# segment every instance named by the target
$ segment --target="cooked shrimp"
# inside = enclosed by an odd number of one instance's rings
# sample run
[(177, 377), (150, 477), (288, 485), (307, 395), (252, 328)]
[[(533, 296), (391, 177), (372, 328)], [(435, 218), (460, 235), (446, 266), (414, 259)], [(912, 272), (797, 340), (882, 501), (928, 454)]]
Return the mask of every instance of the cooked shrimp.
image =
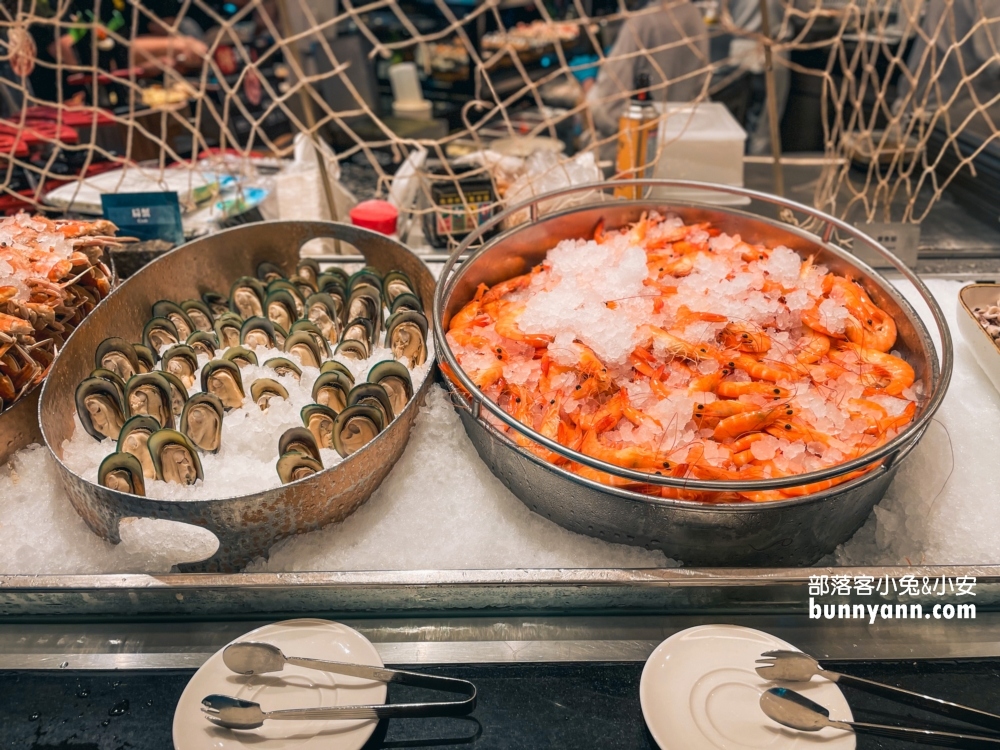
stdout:
[(885, 377), (869, 384), (869, 388), (874, 392), (880, 391), (887, 395), (897, 396), (913, 385), (915, 378), (915, 371), (905, 360), (890, 354), (872, 349), (864, 348), (854, 343), (842, 343), (830, 355), (831, 359), (847, 369), (853, 364), (869, 365)]
[(785, 405), (761, 410), (750, 411), (728, 417), (719, 422), (713, 433), (714, 440), (733, 439), (745, 434), (762, 430), (780, 421), (787, 421), (795, 412), (792, 407)]
[(719, 335), (719, 339), (727, 348), (736, 349), (742, 352), (757, 354), (762, 354), (768, 351), (771, 346), (770, 339), (765, 332), (758, 327), (744, 322), (736, 321), (730, 321)]
[[(560, 444), (619, 466), (660, 475), (736, 480), (773, 476), (861, 456), (902, 430), (916, 414), (912, 367), (890, 352), (897, 332), (891, 315), (877, 307), (860, 285), (784, 248), (754, 245), (707, 224), (685, 225), (651, 211), (629, 226), (609, 231), (598, 221), (593, 236), (598, 244), (614, 242), (615, 255), (635, 257), (619, 248), (642, 249), (641, 280), (630, 270), (589, 281), (580, 273), (594, 244), (563, 245), (540, 266), (490, 289), (482, 288), (453, 318), (448, 335), (473, 380), (525, 424)], [(697, 492), (630, 481), (591, 470), (515, 435), (529, 450), (586, 478), (649, 495), (705, 502), (767, 502), (827, 489), (833, 482), (765, 492)], [(574, 311), (550, 328), (523, 323), (529, 296), (551, 294), (570, 278), (573, 289), (566, 297), (552, 297), (550, 310), (571, 301), (583, 322), (573, 328)], [(787, 314), (803, 306), (785, 300), (794, 294), (807, 307), (799, 316)], [(609, 288), (628, 278), (629, 290)], [(895, 404), (878, 396), (901, 399)], [(797, 261), (798, 273), (787, 271)]]

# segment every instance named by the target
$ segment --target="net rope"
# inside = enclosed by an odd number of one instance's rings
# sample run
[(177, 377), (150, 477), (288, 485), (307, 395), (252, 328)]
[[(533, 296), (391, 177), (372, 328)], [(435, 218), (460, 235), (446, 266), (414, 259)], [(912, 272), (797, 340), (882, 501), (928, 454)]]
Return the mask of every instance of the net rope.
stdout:
[[(462, 6), (441, 0), (320, 3), (316, 0), (183, 0), (140, 4), (123, 0), (4, 0), (0, 6), (0, 104), (7, 120), (0, 126), (0, 191), (6, 211), (20, 204), (40, 207), (48, 189), (109, 167), (136, 165), (156, 176), (168, 168), (194, 169), (204, 152), (289, 157), (294, 132), (334, 141), (337, 160), (370, 166), (377, 192), (385, 195), (397, 165), (420, 148), (444, 162), (438, 181), (460, 181), (447, 156), (484, 148), (501, 136), (546, 136), (570, 142), (567, 151), (532, 172), (529, 187), (548, 184), (536, 170), (559, 170), (592, 154), (596, 165), (612, 173), (618, 113), (631, 95), (635, 71), (650, 72), (652, 98), (698, 102), (721, 99), (748, 130), (751, 153), (770, 153), (762, 49), (770, 45), (787, 164), (796, 164), (795, 150), (820, 152), (822, 169), (811, 198), (816, 207), (851, 220), (920, 222), (955, 181), (980, 178), (980, 164), (992, 165), (1000, 128), (1000, 0), (848, 0), (841, 2), (767, 0), (771, 37), (761, 34), (761, 7), (757, 0), (674, 0), (610, 4), (589, 0), (489, 0)], [(449, 107), (447, 128), (435, 133), (403, 126), (388, 114), (387, 65), (415, 60), (429, 96)], [(486, 161), (460, 176), (488, 178), (497, 205), (530, 165)], [(345, 52), (344, 39), (361, 39), (360, 53)], [(171, 94), (184, 100), (165, 105), (150, 98)], [(656, 159), (670, 146), (661, 138)]]

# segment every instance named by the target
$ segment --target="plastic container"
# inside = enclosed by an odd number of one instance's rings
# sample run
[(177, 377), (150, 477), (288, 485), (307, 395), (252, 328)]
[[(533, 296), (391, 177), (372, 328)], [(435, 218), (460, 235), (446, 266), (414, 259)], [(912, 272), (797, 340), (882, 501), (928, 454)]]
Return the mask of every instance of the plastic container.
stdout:
[(418, 100), (420, 101), (400, 102), (393, 101), (393, 115), (398, 118), (402, 119), (421, 120), (432, 120), (432, 102), (428, 100)]
[(985, 283), (971, 285), (961, 288), (958, 297), (958, 327), (964, 339), (971, 349), (976, 360), (996, 389), (1000, 392), (1000, 346), (989, 334), (975, 316), (972, 309), (978, 306), (984, 307), (996, 304), (1000, 297), (1000, 284)]
[(372, 199), (357, 204), (349, 213), (351, 223), (356, 226), (378, 232), (388, 236), (396, 236), (399, 212), (391, 203), (382, 200)]
[(410, 61), (393, 65), (388, 69), (394, 102), (416, 102), (423, 101), (423, 95), (417, 71), (416, 65)]
[[(662, 114), (659, 132), (659, 158), (653, 170), (653, 176), (659, 179), (686, 180), (721, 184), (737, 187), (743, 187), (743, 159), (747, 134), (723, 104), (714, 102), (704, 102), (699, 104), (677, 103), (656, 103), (657, 108)], [(654, 197), (685, 201), (708, 202), (720, 205), (739, 205), (749, 202), (744, 198), (723, 193), (708, 193), (704, 191), (688, 191), (678, 188), (656, 188), (653, 193)]]

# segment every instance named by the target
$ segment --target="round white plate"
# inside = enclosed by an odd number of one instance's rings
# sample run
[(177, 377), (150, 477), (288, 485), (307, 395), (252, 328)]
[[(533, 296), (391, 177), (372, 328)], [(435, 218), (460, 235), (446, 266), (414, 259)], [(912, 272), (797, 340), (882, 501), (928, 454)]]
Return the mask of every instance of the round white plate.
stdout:
[(729, 625), (707, 625), (690, 628), (675, 634), (658, 646), (646, 662), (640, 682), (640, 702), (648, 728), (662, 750), (746, 750), (762, 748), (773, 750), (802, 750), (821, 747), (825, 750), (855, 750), (855, 735), (850, 732), (828, 728), (816, 733), (806, 733), (782, 727), (768, 718), (759, 707), (759, 697), (766, 690), (779, 684), (790, 687), (826, 707), (833, 719), (852, 720), (851, 711), (839, 688), (833, 683), (816, 677), (810, 683), (779, 683), (766, 681), (755, 673), (756, 661), (764, 651), (779, 649), (799, 650), (774, 636), (752, 629)]
[[(303, 707), (384, 704), (387, 691), (386, 684), (348, 676), (337, 675), (288, 665), (279, 673), (254, 676), (237, 675), (224, 666), (221, 649), (206, 661), (186, 686), (175, 712), (172, 731), (175, 750), (320, 750), (360, 750), (377, 726), (377, 720), (329, 721), (265, 721), (262, 727), (253, 730), (235, 731), (214, 726), (201, 714), (201, 701), (210, 694), (225, 694), (259, 703), (264, 711)], [(342, 624), (319, 619), (298, 619), (268, 625), (241, 636), (237, 641), (262, 641), (279, 647), (286, 656), (299, 656), (382, 667), (383, 663), (373, 645), (358, 632)]]

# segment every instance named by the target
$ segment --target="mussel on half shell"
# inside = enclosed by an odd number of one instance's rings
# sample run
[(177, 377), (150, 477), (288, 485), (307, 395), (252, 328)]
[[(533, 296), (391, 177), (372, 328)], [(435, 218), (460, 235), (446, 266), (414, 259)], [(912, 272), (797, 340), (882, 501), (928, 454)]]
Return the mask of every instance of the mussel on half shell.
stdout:
[(367, 342), (355, 339), (343, 339), (334, 350), (334, 354), (341, 355), (346, 358), (358, 361), (366, 360), (370, 354), (370, 350), (368, 346)]
[(148, 438), (162, 427), (156, 419), (148, 415), (143, 414), (131, 417), (122, 427), (117, 444), (117, 452), (130, 454), (138, 460), (142, 468), (144, 479), (155, 479), (155, 469), (147, 446)]
[(215, 395), (222, 403), (226, 410), (241, 408), (245, 394), (240, 368), (232, 362), (227, 360), (212, 360), (203, 367), (201, 373), (201, 383), (202, 391)]
[(250, 349), (263, 348), (275, 348), (276, 344), (274, 323), (270, 320), (260, 316), (247, 319), (242, 325), (240, 332), (240, 344)]
[(297, 382), (301, 379), (302, 372), (298, 365), (284, 357), (272, 357), (264, 362), (263, 366), (272, 369), (279, 376), (292, 376)]
[(294, 427), (285, 431), (279, 439), (278, 448), (279, 456), (291, 452), (297, 452), (311, 457), (320, 462), (321, 460), (318, 444), (312, 433), (306, 427)]
[(271, 399), (278, 398), (287, 400), (289, 396), (287, 389), (276, 381), (270, 378), (260, 378), (252, 382), (250, 387), (252, 400), (263, 412), (268, 409)]
[(334, 447), (341, 456), (345, 458), (358, 451), (379, 434), (385, 428), (381, 410), (365, 404), (357, 404), (347, 408), (337, 415), (333, 429), (333, 439)]
[(140, 373), (153, 372), (159, 359), (158, 353), (144, 344), (132, 344), (138, 360)]
[(367, 379), (369, 383), (375, 383), (381, 386), (388, 395), (392, 408), (393, 414), (398, 415), (413, 396), (412, 382), (409, 371), (404, 365), (395, 360), (388, 360), (375, 364), (369, 372)]
[(314, 286), (318, 285), (318, 279), (321, 273), (319, 264), (314, 258), (301, 258), (296, 267), (295, 275)]
[(214, 358), (216, 350), (219, 348), (219, 342), (214, 332), (210, 329), (209, 331), (196, 331), (185, 341), (186, 345), (192, 348), (196, 353), (205, 355), (210, 359)]
[(191, 388), (195, 383), (195, 377), (198, 367), (197, 354), (193, 348), (185, 344), (177, 344), (166, 350), (161, 359), (161, 369), (177, 376), (187, 388)]
[(209, 291), (202, 294), (202, 300), (209, 309), (215, 319), (230, 311), (229, 302), (227, 298), (216, 292)]
[(241, 345), (241, 329), (243, 325), (243, 319), (235, 313), (227, 312), (217, 318), (214, 324), (214, 331), (219, 344), (219, 348), (227, 348)]
[(304, 426), (311, 434), (320, 448), (333, 449), (334, 445), (333, 435), (337, 414), (329, 407), (318, 404), (309, 404), (302, 408), (300, 415)]
[(311, 295), (305, 302), (305, 312), (307, 319), (314, 323), (328, 342), (334, 343), (338, 341), (342, 332), (342, 323), (338, 311), (337, 304), (329, 294), (321, 292)]
[(146, 414), (157, 420), (162, 427), (172, 428), (174, 424), (171, 389), (169, 382), (159, 372), (153, 372), (134, 375), (126, 384), (126, 398), (130, 415)]
[(252, 350), (242, 346), (235, 346), (225, 350), (221, 357), (222, 360), (233, 362), (238, 365), (241, 369), (251, 365), (255, 366), (258, 365), (258, 359), (256, 355)]
[(401, 293), (393, 301), (390, 307), (390, 311), (393, 315), (400, 310), (410, 310), (423, 313), (423, 307), (419, 299), (415, 295), (408, 293)]
[[(282, 278), (271, 281), (266, 288), (266, 292), (268, 296), (275, 291), (283, 290), (288, 292), (294, 303), (294, 314), (291, 319), (294, 320), (302, 316), (304, 309), (304, 299), (301, 290), (287, 279)], [(282, 327), (287, 331), (287, 326)]]
[(190, 486), (204, 477), (201, 462), (194, 444), (183, 434), (172, 429), (162, 429), (150, 435), (147, 444), (158, 480)]
[(188, 316), (195, 329), (192, 333), (197, 331), (206, 332), (212, 332), (215, 317), (211, 309), (203, 301), (192, 299), (179, 302), (180, 307)]
[(320, 291), (327, 291), (327, 286), (335, 285), (340, 287), (345, 290), (349, 287), (349, 275), (341, 268), (333, 266), (321, 273), (317, 280), (317, 285)]
[(117, 337), (110, 337), (102, 341), (97, 348), (95, 356), (95, 366), (112, 371), (121, 378), (126, 381), (134, 375), (140, 372), (140, 364), (134, 346), (123, 338)]
[(321, 462), (314, 458), (295, 451), (282, 454), (278, 460), (276, 469), (283, 485), (306, 478), (323, 470)]
[(258, 279), (244, 275), (232, 285), (230, 293), (230, 308), (233, 312), (237, 313), (244, 319), (263, 315), (263, 302), (265, 295), (264, 286)]
[(180, 430), (200, 451), (208, 453), (217, 453), (221, 446), (222, 428), (225, 408), (219, 398), (210, 393), (201, 392), (194, 395), (188, 400), (180, 419)]
[(366, 319), (372, 323), (372, 331), (369, 337), (369, 343), (373, 344), (380, 337), (382, 329), (382, 296), (376, 288), (367, 284), (361, 284), (352, 289), (348, 303), (346, 318), (350, 327), (352, 321), (359, 319)]
[(278, 288), (268, 293), (265, 302), (265, 313), (267, 318), (285, 330), (289, 330), (292, 324), (298, 317), (298, 312), (294, 296), (286, 290)]
[(353, 381), (339, 371), (330, 371), (320, 375), (314, 383), (311, 394), (313, 400), (317, 403), (328, 407), (338, 413), (348, 406), (348, 395), (353, 387)]
[(343, 373), (348, 379), (353, 387), (355, 380), (354, 375), (346, 365), (336, 360), (331, 360), (324, 362), (320, 369), (321, 374), (324, 374), (328, 372), (337, 371)]
[(269, 261), (264, 261), (257, 265), (256, 273), (257, 278), (266, 284), (274, 280), (283, 278), (284, 274), (281, 268)]
[(182, 381), (177, 376), (170, 372), (164, 371), (158, 371), (159, 375), (166, 380), (170, 387), (171, 407), (171, 411), (175, 418), (179, 418), (188, 399), (188, 389)]
[(161, 300), (153, 304), (152, 309), (152, 317), (165, 317), (172, 322), (176, 329), (179, 341), (186, 340), (196, 328), (194, 324), (186, 312), (180, 306), (173, 302), (168, 300)]
[(90, 372), (89, 378), (100, 378), (111, 382), (115, 387), (119, 395), (119, 403), (125, 404), (125, 381), (114, 372), (104, 368), (97, 368)]
[(348, 407), (360, 404), (368, 405), (378, 409), (382, 414), (383, 420), (383, 426), (388, 425), (394, 417), (394, 413), (388, 393), (381, 385), (366, 382), (357, 384), (348, 395), (347, 402)]
[(301, 332), (306, 332), (311, 336), (317, 350), (323, 359), (329, 358), (332, 355), (329, 343), (318, 326), (308, 319), (300, 319), (294, 322), (288, 334), (295, 334)]
[(411, 369), (424, 363), (427, 357), (427, 340), (428, 324), (426, 319), (421, 313), (410, 310), (400, 310), (391, 317), (386, 325), (386, 333), (385, 344), (392, 352), (395, 359), (402, 361)]
[(296, 356), (303, 366), (319, 367), (322, 361), (322, 356), (311, 333), (306, 331), (299, 331), (289, 335), (283, 348), (286, 353)]
[(134, 495), (145, 496), (145, 487), (143, 475), (144, 470), (139, 460), (133, 455), (129, 453), (115, 452), (104, 458), (100, 465), (98, 472), (98, 483), (103, 486), (115, 491)]
[(145, 325), (142, 336), (144, 345), (158, 353), (162, 348), (179, 343), (182, 339), (174, 323), (165, 317), (153, 317)]
[(98, 377), (91, 377), (82, 381), (76, 389), (75, 399), (78, 415), (85, 430), (98, 441), (108, 438), (117, 440), (122, 427), (129, 415), (127, 401), (122, 402), (117, 386), (109, 380)]
[(408, 294), (416, 296), (415, 288), (409, 277), (401, 271), (390, 271), (383, 279), (383, 292), (390, 307), (400, 294)]

